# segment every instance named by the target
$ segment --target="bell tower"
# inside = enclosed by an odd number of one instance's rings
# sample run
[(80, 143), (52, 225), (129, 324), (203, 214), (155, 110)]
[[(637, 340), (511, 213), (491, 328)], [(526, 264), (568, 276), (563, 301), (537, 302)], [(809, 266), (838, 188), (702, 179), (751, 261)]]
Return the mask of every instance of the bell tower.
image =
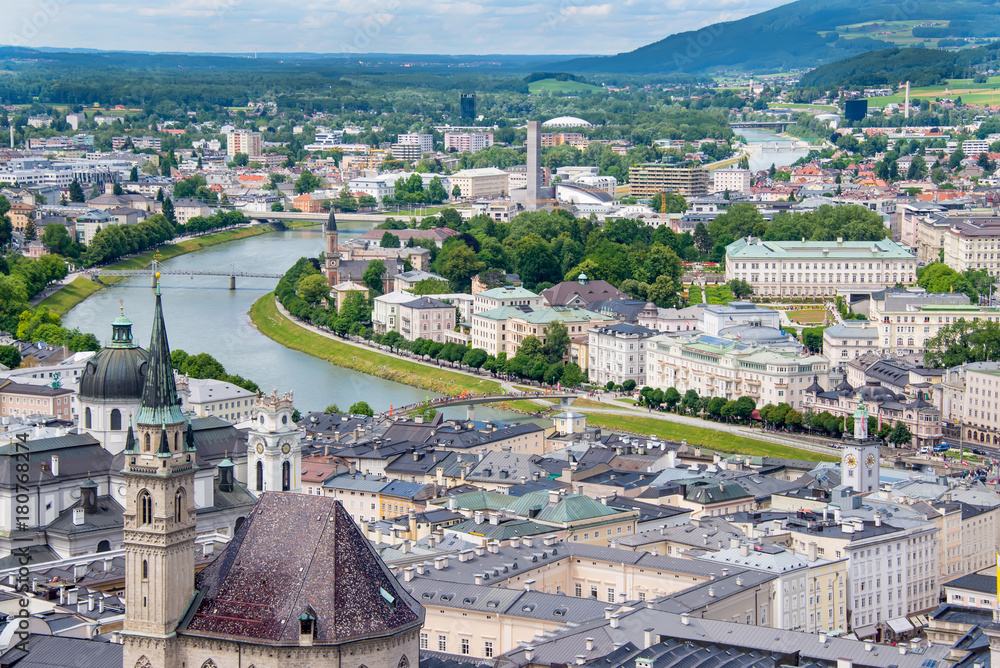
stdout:
[(135, 428), (130, 424), (126, 436), (124, 477), (125, 481), (124, 544), (126, 563), (125, 618), (122, 633), (125, 668), (179, 668), (175, 629), (189, 606), (194, 590), (196, 515), (194, 501), (195, 451), (192, 431), (187, 429), (176, 390), (162, 310), (160, 290), (157, 285), (154, 317), (147, 370)]
[(292, 419), (293, 409), (293, 396), (291, 392), (279, 396), (276, 389), (269, 395), (259, 396), (254, 403), (253, 426), (248, 436), (247, 465), (247, 481), (249, 490), (259, 497), (264, 491), (301, 491), (301, 456), (300, 433)]
[(325, 239), (326, 242), (324, 252), (325, 263), (324, 268), (324, 272), (327, 276), (329, 285), (332, 286), (339, 283), (339, 271), (340, 255), (338, 237), (339, 235), (334, 211), (332, 205), (328, 219), (324, 227)]

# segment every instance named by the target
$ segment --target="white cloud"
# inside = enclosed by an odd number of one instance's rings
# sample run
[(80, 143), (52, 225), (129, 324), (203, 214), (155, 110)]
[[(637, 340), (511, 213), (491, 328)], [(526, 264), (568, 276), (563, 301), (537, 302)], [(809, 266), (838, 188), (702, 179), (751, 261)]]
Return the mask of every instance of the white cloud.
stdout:
[[(718, 21), (733, 20), (782, 4), (780, 0), (718, 0), (710, 4), (700, 0), (625, 0), (615, 3), (592, 0), (510, 0), (447, 0), (437, 4), (419, 0), (167, 0), (160, 2), (147, 0), (59, 0), (62, 21), (51, 20), (27, 41), (27, 45), (131, 50), (192, 51), (300, 51), (342, 53), (341, 44), (352, 44), (351, 53), (375, 52), (460, 54), (481, 53), (533, 54), (614, 53), (631, 50), (679, 32), (697, 29)], [(41, 0), (28, 0), (8, 10), (9, 25), (19, 26), (41, 8)], [(358, 39), (359, 30), (368, 34), (368, 39)]]

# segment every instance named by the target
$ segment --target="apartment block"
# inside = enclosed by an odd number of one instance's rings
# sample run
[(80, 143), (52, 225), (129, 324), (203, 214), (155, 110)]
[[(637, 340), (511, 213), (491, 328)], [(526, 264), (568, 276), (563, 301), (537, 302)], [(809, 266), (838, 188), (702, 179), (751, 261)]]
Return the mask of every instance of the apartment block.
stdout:
[(470, 153), (475, 153), (494, 144), (494, 137), (493, 133), (444, 133), (444, 148), (445, 152)]
[(664, 192), (675, 192), (687, 197), (708, 195), (711, 188), (711, 179), (709, 170), (704, 167), (683, 167), (654, 163), (631, 166), (629, 172), (629, 178), (631, 189), (631, 196), (639, 198), (649, 198)]
[(242, 129), (238, 129), (227, 135), (227, 155), (232, 158), (238, 153), (242, 153), (247, 154), (250, 158), (259, 157), (262, 153), (262, 144), (261, 133)]

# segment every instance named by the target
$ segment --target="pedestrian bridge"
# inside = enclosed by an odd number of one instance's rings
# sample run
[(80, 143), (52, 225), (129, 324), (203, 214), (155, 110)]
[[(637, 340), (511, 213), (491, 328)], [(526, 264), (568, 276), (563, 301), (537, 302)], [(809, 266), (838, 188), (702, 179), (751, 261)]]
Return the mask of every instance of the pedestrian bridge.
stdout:
[(186, 270), (164, 268), (161, 262), (154, 260), (149, 268), (132, 270), (95, 269), (88, 272), (93, 279), (106, 276), (150, 276), (151, 282), (151, 287), (156, 287), (157, 275), (184, 275), (204, 277), (209, 276), (229, 277), (229, 290), (236, 290), (236, 277), (249, 278), (263, 278), (279, 280), (283, 274), (256, 271), (243, 269), (232, 263), (229, 268)]
[(422, 411), (427, 408), (433, 408), (437, 409), (448, 406), (467, 406), (467, 420), (475, 420), (475, 405), (517, 400), (546, 399), (559, 399), (562, 409), (568, 409), (579, 396), (574, 392), (537, 390), (539, 391), (484, 394), (467, 394), (448, 396), (394, 408), (390, 411), (380, 414), (382, 418)]

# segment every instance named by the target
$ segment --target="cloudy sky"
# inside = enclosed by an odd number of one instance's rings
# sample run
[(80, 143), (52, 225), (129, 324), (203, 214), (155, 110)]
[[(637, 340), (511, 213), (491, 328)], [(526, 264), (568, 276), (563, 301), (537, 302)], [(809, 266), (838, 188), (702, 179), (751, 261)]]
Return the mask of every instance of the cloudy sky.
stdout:
[(0, 34), (0, 44), (128, 50), (206, 52), (268, 52), (490, 54), (611, 54), (631, 50), (672, 34), (750, 15), (784, 3), (780, 0), (500, 0), (483, 1), (451, 0), (164, 0), (6, 0)]

